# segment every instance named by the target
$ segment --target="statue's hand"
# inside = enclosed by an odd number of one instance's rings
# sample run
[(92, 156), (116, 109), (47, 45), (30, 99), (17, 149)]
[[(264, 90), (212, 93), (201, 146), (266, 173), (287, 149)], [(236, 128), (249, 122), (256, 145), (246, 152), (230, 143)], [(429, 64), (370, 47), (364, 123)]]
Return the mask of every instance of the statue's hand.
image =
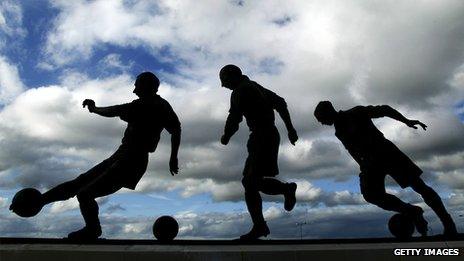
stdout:
[(295, 144), (298, 139), (298, 136), (296, 130), (294, 129), (292, 129), (288, 131), (288, 136), (289, 140), (292, 145), (296, 145)]
[(406, 123), (407, 125), (408, 126), (412, 128), (417, 129), (417, 126), (415, 125), (419, 125), (424, 130), (426, 130), (427, 126), (423, 123), (417, 120), (410, 120)]
[(229, 138), (224, 135), (221, 137), (220, 143), (221, 141), (221, 144), (226, 145), (227, 145), (230, 139), (231, 138)]
[(171, 175), (174, 176), (176, 174), (178, 174), (179, 169), (178, 165), (178, 161), (177, 157), (171, 157), (170, 159), (169, 166)]
[(95, 107), (95, 102), (91, 99), (85, 99), (82, 104), (85, 109), (86, 105), (87, 107), (89, 111), (89, 112), (93, 112), (96, 106)]

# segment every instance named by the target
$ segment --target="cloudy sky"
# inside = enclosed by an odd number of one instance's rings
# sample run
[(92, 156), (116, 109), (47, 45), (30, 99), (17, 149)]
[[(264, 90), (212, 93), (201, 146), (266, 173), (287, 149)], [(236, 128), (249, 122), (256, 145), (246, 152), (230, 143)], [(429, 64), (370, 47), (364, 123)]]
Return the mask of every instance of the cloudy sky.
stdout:
[[(80, 104), (86, 98), (93, 98), (99, 107), (128, 102), (136, 98), (132, 93), (135, 76), (144, 71), (154, 71), (162, 81), (159, 93), (169, 101), (179, 116), (183, 127), (179, 175), (172, 177), (168, 170), (169, 136), (164, 133), (157, 151), (150, 156), (149, 168), (134, 192), (124, 189), (111, 196), (100, 199), (103, 236), (109, 238), (152, 238), (151, 229), (154, 220), (161, 215), (173, 215), (180, 221), (180, 238), (234, 238), (250, 229), (250, 220), (245, 207), (240, 179), (246, 152), (247, 127), (243, 124), (228, 146), (222, 146), (219, 142), (228, 109), (230, 92), (219, 85), (218, 72), (224, 64), (235, 63), (253, 79), (285, 98), (300, 138), (296, 146), (290, 146), (281, 119), (276, 120), (282, 137), (279, 157), (280, 179), (298, 183), (297, 206), (291, 214), (284, 211), (281, 197), (265, 197), (264, 214), (271, 229), (271, 238), (300, 238), (375, 237), (390, 236), (385, 224), (391, 214), (365, 202), (360, 194), (358, 184), (358, 167), (335, 138), (333, 129), (317, 124), (311, 113), (319, 100), (332, 100), (336, 107), (343, 110), (359, 104), (388, 104), (398, 109), (407, 117), (421, 120), (430, 127), (427, 131), (415, 130), (389, 119), (376, 120), (375, 124), (424, 170), (423, 179), (438, 191), (462, 232), (464, 228), (464, 3), (460, 0), (424, 1), (320, 1), (174, 0), (152, 1), (125, 0), (91, 1), (80, 0), (20, 1), (3, 0), (0, 4), (0, 219), (0, 235), (15, 237), (62, 237), (84, 225), (75, 198), (45, 207), (35, 218), (23, 219), (9, 213), (8, 207), (15, 192), (24, 187), (35, 187), (43, 192), (59, 183), (73, 178), (109, 156), (119, 145), (125, 125), (122, 121), (88, 113)], [(388, 190), (406, 201), (423, 206), (421, 198), (410, 189), (403, 190), (387, 177)], [(441, 233), (441, 226), (429, 208), (425, 207), (432, 234)], [(296, 222), (307, 222), (300, 229)]]

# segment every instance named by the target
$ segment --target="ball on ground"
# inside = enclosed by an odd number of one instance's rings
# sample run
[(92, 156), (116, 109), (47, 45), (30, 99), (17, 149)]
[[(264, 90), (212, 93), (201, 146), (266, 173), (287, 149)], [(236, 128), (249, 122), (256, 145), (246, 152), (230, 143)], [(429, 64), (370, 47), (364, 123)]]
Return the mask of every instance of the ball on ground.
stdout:
[(153, 226), (153, 233), (155, 237), (156, 238), (161, 241), (170, 241), (174, 239), (177, 235), (178, 234), (179, 226), (177, 222), (173, 217), (169, 216), (160, 216), (155, 222)]
[(408, 216), (403, 214), (394, 214), (390, 219), (388, 223), (388, 227), (391, 233), (397, 238), (402, 239), (406, 239), (411, 238), (415, 228), (413, 220)]
[(22, 217), (30, 217), (34, 216), (39, 213), (43, 206), (42, 203), (42, 194), (37, 190), (33, 188), (26, 188), (17, 192), (13, 198), (9, 209), (18, 215)]

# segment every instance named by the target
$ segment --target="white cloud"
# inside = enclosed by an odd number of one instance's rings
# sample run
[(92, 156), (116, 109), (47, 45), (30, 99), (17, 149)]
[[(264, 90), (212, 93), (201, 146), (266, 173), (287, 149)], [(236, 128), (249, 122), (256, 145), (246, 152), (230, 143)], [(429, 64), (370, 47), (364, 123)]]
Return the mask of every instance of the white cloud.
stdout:
[(97, 105), (103, 106), (107, 103), (117, 103), (130, 102), (131, 87), (129, 87), (131, 82), (126, 74), (115, 78), (109, 78), (102, 81), (98, 80), (93, 80), (81, 81), (81, 79), (75, 79), (74, 75), (72, 75), (63, 80), (64, 85), (48, 86), (30, 89), (22, 93), (6, 108), (1, 113), (6, 122), (4, 122), (4, 127), (16, 128), (16, 131), (30, 137), (51, 141), (56, 141), (85, 142), (89, 135), (99, 133), (103, 128), (108, 129), (114, 133), (114, 129), (121, 126), (117, 123), (111, 125), (111, 121), (107, 121), (103, 120), (95, 121), (95, 115), (89, 114), (82, 106), (82, 101), (86, 98), (93, 98), (97, 103)]
[[(73, 210), (79, 209), (79, 203), (76, 197), (67, 200), (61, 201), (59, 201), (52, 203), (49, 212), (52, 214), (56, 214), (68, 211)], [(97, 203), (101, 206), (108, 202), (108, 198), (106, 197), (102, 198), (97, 198)], [(111, 206), (109, 207), (113, 207), (115, 206)]]
[(179, 236), (189, 234), (189, 232), (193, 231), (193, 225), (191, 224), (188, 225), (179, 227), (179, 231), (178, 234)]
[[(324, 207), (306, 207), (298, 206), (291, 212), (285, 212), (279, 207), (272, 205), (263, 210), (271, 232), (270, 238), (300, 238), (300, 228), (294, 225), (298, 222), (307, 222), (302, 230), (304, 238), (329, 238), (390, 237), (386, 224), (391, 213), (372, 205)], [(218, 238), (227, 239), (236, 238), (250, 229), (251, 223), (248, 213), (235, 210), (226, 212), (184, 212), (174, 215), (179, 224), (180, 229), (178, 239), (211, 239)], [(71, 231), (82, 227), (83, 222), (81, 217), (62, 213), (42, 213), (33, 219), (20, 219), (5, 210), (0, 210), (0, 216), (3, 220), (0, 224), (0, 232), (5, 236), (62, 237)], [(128, 214), (124, 216), (103, 213), (100, 217), (103, 228), (103, 236), (107, 238), (116, 238), (153, 239), (152, 231), (153, 217)], [(450, 196), (450, 211), (455, 218), (464, 210), (461, 208), (462, 194), (455, 194)], [(435, 234), (440, 233), (442, 229), (437, 218), (428, 208), (423, 208), (426, 212), (425, 216), (432, 228)], [(462, 225), (457, 221), (459, 231), (463, 229)], [(366, 224), (360, 227), (359, 224)]]
[(123, 228), (123, 232), (125, 233), (132, 234), (139, 234), (145, 230), (149, 227), (149, 225), (145, 223), (133, 223), (131, 224), (125, 224)]
[[(444, 46), (459, 46), (462, 36), (446, 30), (451, 24), (456, 28), (464, 27), (459, 15), (463, 9), (463, 4), (455, 1), (446, 1), (441, 4), (431, 3), (398, 3), (389, 2), (369, 3), (330, 1), (322, 3), (309, 3), (305, 1), (293, 1), (291, 5), (283, 6), (273, 1), (265, 4), (251, 0), (242, 6), (227, 2), (208, 2), (206, 8), (194, 1), (148, 3), (115, 1), (106, 5), (101, 1), (88, 2), (78, 1), (74, 2), (54, 1), (55, 7), (61, 10), (53, 31), (49, 34), (47, 43), (58, 63), (62, 60), (77, 58), (90, 57), (93, 50), (104, 44), (143, 46), (150, 51), (159, 59), (171, 59), (176, 64), (178, 75), (166, 75), (174, 79), (174, 87), (184, 87), (185, 79), (198, 79), (187, 83), (190, 88), (198, 90), (193, 99), (185, 99), (192, 93), (173, 88), (178, 93), (173, 96), (189, 125), (191, 119), (196, 129), (201, 128), (200, 119), (202, 124), (224, 117), (225, 106), (227, 98), (216, 91), (218, 69), (225, 63), (236, 62), (266, 86), (276, 90), (288, 99), (298, 130), (313, 131), (316, 125), (312, 113), (315, 103), (320, 99), (330, 98), (342, 107), (351, 106), (358, 102), (369, 103), (390, 103), (423, 114), (425, 119), (437, 119), (436, 127), (451, 123), (454, 130), (459, 130), (458, 121), (450, 116), (450, 107), (463, 93), (456, 88), (452, 92), (450, 86), (459, 86), (459, 69), (463, 58)], [(293, 168), (303, 164), (300, 170), (316, 165), (306, 158), (318, 156), (301, 150), (306, 144), (302, 139), (299, 145), (284, 152)], [(414, 144), (433, 145), (448, 143), (449, 136), (438, 130), (429, 142), (418, 141)], [(263, 66), (269, 59), (283, 65), (276, 75), (267, 73)], [(162, 56), (156, 51), (167, 46), (174, 57)], [(110, 24), (111, 18), (118, 16), (120, 23)], [(311, 176), (322, 176), (326, 174), (317, 170)], [(452, 137), (458, 137), (462, 131), (456, 131)], [(443, 61), (443, 66), (436, 65), (436, 61)], [(185, 60), (189, 66), (177, 63)], [(390, 10), (379, 14), (377, 10)], [(439, 107), (425, 108), (432, 104)], [(342, 172), (332, 169), (326, 172)], [(85, 39), (77, 41), (76, 36)], [(103, 32), (100, 28), (110, 28)], [(409, 68), (403, 71), (396, 68)], [(396, 131), (394, 138), (400, 134)]]
[(56, 214), (57, 213), (65, 212), (65, 211), (77, 209), (79, 208), (79, 203), (77, 200), (77, 198), (73, 198), (65, 201), (59, 201), (52, 204), (50, 209), (50, 213)]
[(224, 183), (215, 182), (212, 178), (205, 179), (181, 178), (183, 177), (173, 178), (168, 180), (160, 177), (150, 176), (146, 178), (143, 178), (137, 188), (138, 190), (145, 191), (167, 191), (179, 189), (182, 196), (186, 198), (196, 195), (203, 194), (211, 194), (213, 201), (238, 201), (242, 200), (243, 190), (241, 183), (237, 181), (235, 181)]
[(0, 48), (6, 43), (5, 38), (10, 37), (16, 37), (20, 38), (26, 36), (26, 31), (22, 27), (22, 21), (23, 17), (22, 8), (20, 4), (10, 0), (5, 0), (0, 3)]
[(194, 219), (198, 217), (198, 214), (195, 213), (190, 211), (183, 211), (185, 212), (181, 212), (175, 215), (175, 218), (182, 219)]
[(292, 174), (290, 177), (297, 178), (324, 179), (332, 179), (338, 181), (344, 181), (349, 179), (358, 172), (352, 160), (347, 153), (340, 142), (333, 137), (320, 139), (316, 138), (312, 134), (310, 138), (303, 137), (297, 142), (296, 146), (291, 145), (288, 143), (282, 146), (281, 153), (281, 168)]
[(446, 184), (450, 187), (454, 189), (461, 189), (461, 191), (464, 187), (464, 171), (462, 169), (458, 170), (440, 173), (439, 178), (438, 176), (438, 181)]
[(422, 167), (423, 166), (425, 167), (429, 170), (443, 172), (450, 171), (459, 170), (464, 168), (464, 152), (456, 152), (458, 153), (454, 153), (448, 154), (435, 156), (431, 157), (426, 161), (420, 162)]
[(263, 211), (263, 215), (266, 221), (267, 220), (272, 220), (280, 217), (283, 215), (283, 211), (282, 208), (279, 208), (272, 206), (267, 209)]
[[(434, 85), (440, 80), (446, 80), (448, 71), (461, 57), (454, 57), (452, 63), (444, 61), (450, 60), (448, 45), (455, 45), (462, 41), (461, 36), (445, 29), (452, 25), (458, 28), (463, 26), (459, 16), (463, 6), (459, 1), (445, 1), (439, 5), (432, 3), (405, 2), (400, 4), (390, 1), (367, 3), (343, 1), (328, 1), (321, 3), (294, 1), (288, 5), (282, 5), (277, 1), (265, 2), (251, 1), (240, 7), (230, 2), (162, 1), (157, 3), (112, 1), (74, 2), (55, 1), (54, 6), (62, 11), (55, 22), (55, 29), (48, 35), (47, 49), (55, 63), (62, 64), (90, 56), (99, 45), (109, 43), (121, 46), (143, 46), (150, 50), (160, 59), (171, 59), (159, 55), (158, 51), (164, 47), (169, 47), (174, 57), (188, 61), (189, 67), (180, 67), (182, 74), (194, 74), (198, 77), (217, 74), (218, 67), (228, 62), (237, 62), (255, 74), (259, 74), (263, 61), (275, 60), (284, 65), (278, 79), (261, 74), (266, 83), (273, 82), (277, 86), (286, 86), (291, 78), (293, 95), (303, 94), (310, 88), (319, 94), (311, 98), (311, 103), (338, 90), (345, 101), (353, 91), (358, 101), (382, 102), (386, 99), (404, 103), (408, 95), (428, 97), (447, 90)], [(281, 27), (273, 21), (289, 18), (288, 23)], [(443, 68), (437, 69), (436, 61), (443, 61)], [(431, 76), (428, 72), (434, 68), (436, 73)], [(404, 72), (396, 68), (404, 67), (409, 69)], [(377, 10), (390, 10), (379, 14)], [(441, 55), (449, 59), (438, 59)], [(113, 22), (116, 16), (119, 23)]]
[[(410, 71), (422, 70), (417, 65), (441, 54), (433, 53), (433, 46), (442, 46), (433, 33), (445, 26), (445, 20), (459, 28), (461, 20), (455, 19), (461, 5), (455, 2), (440, 5), (403, 3), (385, 15), (376, 13), (382, 7), (391, 7), (391, 2), (366, 4), (330, 1), (326, 3), (310, 3), (300, 0), (281, 8), (278, 2), (262, 3), (251, 1), (240, 7), (229, 2), (210, 2), (208, 8), (202, 8), (202, 4), (190, 1), (175, 2), (169, 1), (159, 3), (111, 1), (53, 1), (54, 7), (60, 11), (47, 38), (47, 47), (52, 63), (58, 65), (91, 56), (95, 50), (106, 44), (129, 47), (141, 46), (152, 52), (158, 59), (171, 58), (179, 72), (175, 75), (164, 73), (171, 83), (163, 83), (160, 93), (170, 101), (180, 116), (185, 130), (181, 155), (181, 165), (185, 179), (200, 180), (211, 179), (217, 189), (208, 189), (206, 185), (184, 187), (184, 196), (215, 191), (214, 198), (224, 200), (240, 194), (241, 186), (231, 184), (238, 181), (244, 159), (244, 129), (229, 147), (222, 147), (217, 144), (228, 107), (228, 93), (218, 88), (217, 70), (226, 62), (238, 62), (262, 83), (287, 98), (295, 122), (301, 138), (296, 147), (289, 146), (284, 136), (281, 157), (281, 173), (299, 178), (322, 178), (345, 180), (357, 174), (357, 168), (328, 128), (324, 129), (322, 140), (315, 138), (315, 123), (312, 112), (315, 101), (330, 94), (344, 108), (360, 99), (367, 102), (386, 100), (389, 96), (394, 103), (403, 103), (393, 96), (400, 92), (395, 88), (408, 79), (406, 73), (394, 74), (397, 63), (410, 62)], [(12, 133), (23, 138), (54, 144), (54, 150), (85, 160), (74, 166), (80, 169), (100, 160), (96, 155), (109, 154), (120, 138), (123, 126), (120, 122), (114, 120), (96, 119), (79, 106), (84, 98), (94, 98), (98, 104), (113, 104), (129, 101), (133, 78), (125, 74), (114, 78), (91, 79), (75, 70), (65, 72), (60, 84), (25, 91), (1, 112), (8, 121), (3, 135), (10, 138)], [(411, 111), (428, 119), (433, 119), (427, 138), (414, 140), (400, 128), (386, 130), (408, 151), (425, 158), (435, 155), (442, 146), (444, 151), (452, 145), (461, 152), (459, 138), (463, 128), (443, 105), (438, 113), (413, 103)], [(425, 84), (419, 89), (406, 85), (407, 90), (414, 91), (414, 101), (426, 101), (435, 94), (449, 89)], [(151, 171), (158, 173), (166, 165), (167, 142), (163, 141), (151, 165)], [(431, 51), (416, 55), (418, 51), (405, 45), (399, 54), (392, 52), (392, 47), (404, 42), (413, 43), (420, 40), (429, 44), (423, 49)], [(125, 68), (118, 53), (108, 53), (101, 63), (118, 68)], [(417, 34), (415, 25), (423, 18), (447, 16), (439, 23), (423, 25), (424, 34)], [(369, 93), (376, 92), (377, 85), (386, 76), (391, 76), (391, 87), (385, 87), (374, 100)], [(442, 41), (453, 44), (460, 35), (445, 34)], [(169, 45), (171, 56), (161, 57), (156, 50)], [(278, 66), (277, 75), (269, 74), (262, 66)], [(146, 179), (140, 188), (149, 188), (154, 179)], [(448, 133), (432, 126), (451, 126)], [(454, 73), (453, 86), (459, 81), (459, 73)], [(405, 53), (411, 57), (407, 62), (400, 59)], [(354, 91), (356, 96), (352, 102), (348, 98)], [(184, 59), (188, 65), (174, 63)], [(459, 65), (456, 57), (450, 63)], [(393, 46), (384, 44), (387, 38)], [(405, 14), (404, 9), (416, 11)]]
[(129, 62), (129, 64), (124, 64), (122, 60), (121, 62), (121, 58), (120, 54), (113, 53), (106, 55), (99, 63), (103, 66), (103, 70), (108, 69), (117, 69), (124, 72), (128, 71), (134, 64), (134, 62)]
[[(26, 185), (47, 188), (74, 177), (111, 154), (119, 143), (125, 125), (116, 119), (104, 119), (88, 113), (80, 104), (84, 98), (94, 98), (98, 105), (110, 105), (130, 101), (134, 77), (125, 73), (132, 65), (108, 47), (143, 48), (157, 60), (175, 66), (175, 73), (157, 72), (169, 82), (162, 82), (160, 94), (170, 102), (181, 118), (183, 129), (183, 141), (179, 157), (181, 174), (173, 178), (168, 174), (169, 139), (165, 136), (150, 161), (149, 169), (137, 189), (148, 193), (178, 190), (183, 197), (209, 193), (214, 201), (243, 201), (243, 189), (240, 182), (246, 151), (247, 130), (245, 124), (226, 148), (218, 143), (227, 112), (230, 93), (219, 87), (218, 72), (221, 66), (228, 63), (236, 63), (255, 80), (286, 98), (300, 138), (296, 147), (289, 145), (281, 121), (277, 120), (281, 131), (280, 178), (298, 181), (297, 199), (309, 206), (320, 204), (330, 206), (319, 215), (317, 211), (308, 213), (322, 219), (313, 219), (319, 230), (319, 236), (337, 232), (349, 220), (356, 220), (360, 212), (375, 216), (377, 212), (365, 208), (361, 195), (348, 190), (330, 192), (314, 186), (312, 180), (319, 179), (345, 181), (358, 174), (358, 168), (339, 142), (334, 137), (332, 128), (322, 127), (315, 122), (312, 112), (318, 100), (331, 99), (339, 109), (346, 109), (359, 103), (390, 104), (409, 117), (424, 121), (430, 128), (425, 132), (412, 130), (391, 120), (378, 121), (381, 130), (426, 171), (436, 173), (434, 181), (456, 190), (464, 188), (462, 181), (463, 125), (453, 113), (453, 105), (463, 100), (463, 54), (464, 4), (460, 1), (419, 2), (293, 1), (283, 4), (279, 1), (245, 1), (242, 7), (230, 1), (73, 1), (58, 0), (51, 2), (58, 13), (46, 38), (43, 56), (38, 66), (48, 70), (63, 69), (61, 80), (53, 85), (30, 89), (21, 83), (17, 61), (2, 56), (0, 60), (0, 101), (5, 104), (0, 113), (0, 186), (7, 189)], [(244, 233), (248, 226), (246, 213), (205, 217), (190, 213), (186, 219), (196, 222), (182, 225), (185, 236), (194, 237), (238, 235), (236, 219)], [(97, 66), (120, 70), (120, 75), (91, 77), (81, 72), (75, 62), (92, 59), (98, 50), (106, 55)], [(150, 233), (148, 225), (128, 221), (126, 228), (114, 223), (108, 226), (112, 235)], [(15, 31), (22, 23), (18, 12), (13, 12), (18, 19), (8, 20), (0, 6), (0, 30), (6, 34), (22, 35), (21, 30)], [(272, 208), (266, 213), (285, 224), (286, 213), (281, 213)], [(62, 209), (76, 203), (68, 202), (54, 209)], [(288, 231), (276, 232), (288, 235)]]
[(297, 187), (296, 196), (299, 203), (300, 201), (307, 202), (313, 202), (315, 201), (321, 196), (322, 190), (321, 188), (314, 187), (310, 182), (306, 181), (299, 181), (295, 183), (297, 183)]
[(5, 104), (11, 102), (17, 96), (24, 91), (25, 87), (20, 77), (17, 66), (13, 64), (5, 57), (0, 55), (0, 76), (1, 74), (0, 81), (0, 104)]
[(3, 14), (1, 12), (0, 14), (0, 26), (2, 26), (2, 27), (6, 25), (6, 20)]
[(0, 197), (0, 208), (3, 208), (7, 206), (8, 198)]
[(455, 193), (451, 194), (449, 200), (448, 199), (448, 204), (452, 206), (457, 206), (461, 207), (461, 211), (464, 204), (464, 193), (460, 192), (462, 193)]

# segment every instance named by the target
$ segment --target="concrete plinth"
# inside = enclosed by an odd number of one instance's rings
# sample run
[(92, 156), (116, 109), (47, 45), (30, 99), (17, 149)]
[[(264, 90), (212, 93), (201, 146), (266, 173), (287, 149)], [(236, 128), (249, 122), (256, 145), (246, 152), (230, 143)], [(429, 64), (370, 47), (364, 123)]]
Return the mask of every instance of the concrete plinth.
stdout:
[[(170, 244), (162, 244), (154, 240), (101, 240), (84, 244), (56, 239), (11, 239), (1, 238), (0, 243), (0, 261), (34, 260), (61, 261), (116, 261), (173, 260), (191, 261), (200, 260), (248, 260), (258, 261), (281, 260), (285, 261), (302, 260), (346, 260), (350, 261), (367, 260), (379, 261), (384, 260), (440, 260), (446, 258), (446, 260), (464, 260), (464, 241), (457, 240), (453, 241), (442, 241), (426, 240), (402, 242), (390, 239), (377, 239), (305, 240), (267, 240), (245, 244), (235, 241), (190, 241), (186, 240), (174, 241)], [(443, 254), (456, 254), (456, 250), (459, 256), (446, 256)], [(410, 256), (417, 253), (417, 249), (421, 250), (418, 256)], [(401, 252), (394, 249), (404, 249)]]

